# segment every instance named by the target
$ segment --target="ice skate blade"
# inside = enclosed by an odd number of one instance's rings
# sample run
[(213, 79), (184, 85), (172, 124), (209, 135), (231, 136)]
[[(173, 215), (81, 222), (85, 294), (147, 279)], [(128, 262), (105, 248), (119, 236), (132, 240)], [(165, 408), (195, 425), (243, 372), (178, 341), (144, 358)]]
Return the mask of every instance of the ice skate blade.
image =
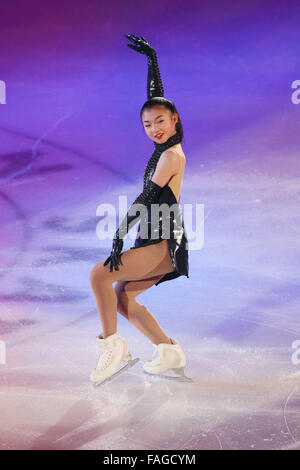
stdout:
[(157, 374), (152, 374), (144, 370), (143, 372), (147, 375), (154, 378), (155, 377), (161, 378), (177, 382), (192, 382), (194, 381), (190, 378), (184, 375), (174, 376), (170, 376), (162, 374), (163, 373)]
[(96, 382), (93, 383), (93, 388), (96, 388), (102, 385), (103, 385), (119, 375), (126, 370), (127, 370), (136, 364), (140, 359), (141, 358), (136, 358), (128, 361), (128, 363), (116, 372), (111, 376), (107, 378), (102, 381)]

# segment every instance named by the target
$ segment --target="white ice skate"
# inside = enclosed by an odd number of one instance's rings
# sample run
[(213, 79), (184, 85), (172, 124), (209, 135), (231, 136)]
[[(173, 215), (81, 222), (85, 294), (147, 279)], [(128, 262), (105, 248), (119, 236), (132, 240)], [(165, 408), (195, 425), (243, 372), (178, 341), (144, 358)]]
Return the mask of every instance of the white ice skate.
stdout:
[[(138, 362), (139, 358), (132, 360), (132, 358), (128, 345), (124, 339), (116, 332), (115, 334), (111, 335), (104, 339), (102, 334), (97, 337), (97, 338), (101, 351), (97, 364), (90, 376), (91, 381), (94, 383), (94, 386), (103, 385), (103, 383), (108, 381), (115, 377)], [(128, 363), (119, 370), (120, 363), (123, 361)]]
[[(155, 350), (152, 357), (153, 361), (147, 361), (143, 366), (144, 371), (150, 374), (156, 374), (158, 375), (170, 370), (171, 370), (180, 376), (178, 377), (163, 375), (163, 377), (173, 379), (177, 378), (181, 378), (185, 381), (193, 381), (185, 375), (186, 371), (186, 358), (184, 353), (182, 349), (178, 343), (174, 339), (170, 338), (173, 344), (161, 343), (157, 345), (152, 343), (155, 348)], [(157, 357), (154, 359), (156, 353)]]

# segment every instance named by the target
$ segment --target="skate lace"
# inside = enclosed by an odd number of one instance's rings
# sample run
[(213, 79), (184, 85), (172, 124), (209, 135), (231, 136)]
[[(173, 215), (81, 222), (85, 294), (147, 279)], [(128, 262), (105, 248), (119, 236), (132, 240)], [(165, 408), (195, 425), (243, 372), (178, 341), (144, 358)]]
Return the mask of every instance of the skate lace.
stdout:
[(152, 362), (156, 364), (154, 365), (157, 365), (161, 363), (160, 351), (158, 347), (156, 347), (152, 355)]
[(112, 357), (112, 350), (105, 350), (104, 352), (100, 353), (99, 359), (98, 360), (97, 369), (104, 369), (108, 366), (110, 365)]

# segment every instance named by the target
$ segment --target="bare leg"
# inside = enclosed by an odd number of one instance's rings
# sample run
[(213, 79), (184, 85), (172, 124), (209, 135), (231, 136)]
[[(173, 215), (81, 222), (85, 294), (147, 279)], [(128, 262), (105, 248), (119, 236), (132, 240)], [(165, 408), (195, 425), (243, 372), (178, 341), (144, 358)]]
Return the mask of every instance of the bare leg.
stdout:
[(115, 287), (115, 289), (118, 299), (118, 303), (117, 310), (148, 338), (154, 344), (167, 343), (171, 344), (170, 338), (166, 335), (157, 321), (151, 313), (146, 307), (136, 300), (136, 296), (153, 286), (162, 276), (157, 276), (146, 280), (132, 281), (118, 281)]
[(162, 242), (144, 247), (126, 251), (121, 254), (121, 264), (118, 271), (109, 272), (109, 264), (103, 266), (104, 260), (99, 261), (90, 272), (90, 280), (102, 324), (103, 334), (103, 338), (113, 334), (117, 331), (117, 310), (118, 300), (116, 292), (112, 284), (116, 281), (130, 281), (143, 280), (162, 275), (169, 272), (173, 271), (173, 267), (167, 244), (167, 240), (163, 240)]

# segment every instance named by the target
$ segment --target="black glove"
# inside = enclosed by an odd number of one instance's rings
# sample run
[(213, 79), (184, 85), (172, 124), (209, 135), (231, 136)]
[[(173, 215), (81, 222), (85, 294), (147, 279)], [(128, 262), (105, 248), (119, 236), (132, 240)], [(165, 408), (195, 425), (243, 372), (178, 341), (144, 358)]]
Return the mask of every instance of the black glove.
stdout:
[(117, 238), (113, 240), (112, 250), (110, 256), (105, 260), (104, 265), (105, 267), (110, 261), (109, 269), (111, 273), (113, 271), (113, 267), (115, 267), (115, 270), (119, 270), (118, 264), (123, 264), (120, 257), (120, 254), (123, 248), (123, 240), (119, 238)]
[[(122, 264), (120, 257), (121, 252), (123, 247), (123, 240), (124, 236), (128, 233), (129, 229), (133, 227), (141, 217), (143, 208), (146, 212), (147, 211), (157, 194), (159, 194), (162, 189), (162, 187), (158, 185), (150, 179), (148, 185), (144, 189), (142, 193), (136, 198), (120, 225), (114, 236), (111, 253), (109, 257), (104, 261), (104, 266), (110, 262), (109, 270), (113, 272), (113, 267), (115, 270), (119, 270), (118, 264)], [(141, 204), (144, 206), (142, 207), (135, 206), (134, 208), (135, 204)], [(136, 212), (140, 213), (137, 216)]]
[(147, 95), (148, 99), (158, 96), (164, 97), (164, 91), (162, 83), (159, 69), (158, 65), (156, 52), (153, 48), (145, 38), (141, 36), (141, 38), (133, 35), (125, 34), (125, 37), (133, 42), (133, 44), (127, 44), (128, 47), (147, 56), (148, 65), (147, 88)]

